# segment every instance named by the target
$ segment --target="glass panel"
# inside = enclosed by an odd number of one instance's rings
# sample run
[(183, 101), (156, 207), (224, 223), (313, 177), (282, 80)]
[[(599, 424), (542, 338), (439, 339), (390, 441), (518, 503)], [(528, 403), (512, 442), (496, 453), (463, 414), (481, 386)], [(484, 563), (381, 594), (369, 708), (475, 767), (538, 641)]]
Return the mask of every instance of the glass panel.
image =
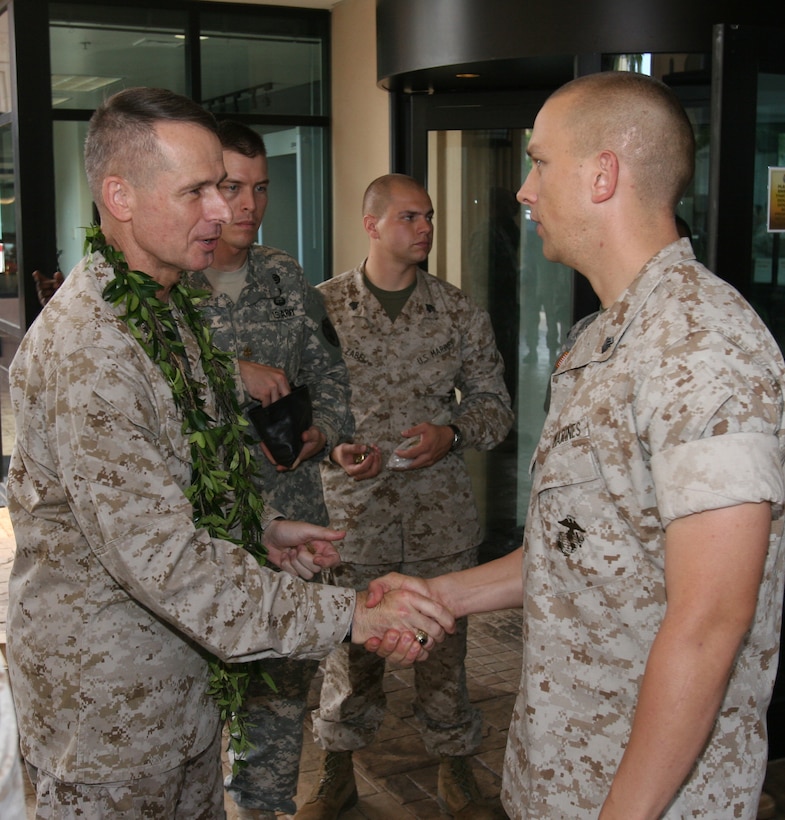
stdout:
[(680, 99), (693, 125), (696, 137), (696, 164), (694, 177), (676, 210), (677, 214), (686, 223), (696, 256), (705, 265), (708, 260), (708, 205), (709, 201), (711, 60), (710, 55), (686, 53), (603, 54), (603, 68), (607, 70), (637, 71), (655, 77), (670, 86)]
[(83, 148), (88, 126), (87, 122), (53, 122), (53, 131), (55, 175), (55, 204), (58, 265), (63, 273), (68, 274), (84, 254), (84, 228), (93, 222), (92, 198), (83, 168)]
[[(297, 127), (285, 129), (256, 126), (256, 130), (264, 137), (267, 150), (270, 179), (270, 201), (260, 233), (259, 241), (285, 250), (300, 262), (309, 281), (315, 285), (325, 279), (324, 214), (324, 141), (323, 128)], [(82, 150), (87, 130), (86, 122), (55, 122), (53, 126), (55, 153), (55, 188), (58, 260), (60, 268), (66, 275), (83, 256), (84, 228), (93, 221), (92, 199), (83, 170)]]
[(209, 110), (230, 115), (236, 113), (267, 115), (293, 114), (319, 117), (325, 113), (323, 66), (324, 50), (322, 36), (307, 33), (311, 27), (292, 19), (286, 27), (279, 26), (275, 20), (257, 15), (204, 14), (201, 25), (202, 101)]
[(4, 10), (0, 15), (0, 114), (9, 113), (12, 109), (12, 103), (10, 63), (9, 22), (9, 17), (8, 12)]
[[(761, 73), (758, 77), (755, 166), (754, 171), (752, 260), (753, 278), (749, 298), (773, 333), (781, 348), (785, 349), (785, 241), (783, 237), (783, 225), (769, 212), (769, 168), (785, 168), (785, 75)], [(771, 172), (775, 184), (782, 185), (783, 173)], [(782, 201), (779, 204), (781, 214)]]
[(94, 110), (105, 97), (123, 88), (137, 86), (163, 87), (186, 94), (185, 15), (179, 12), (103, 6), (99, 7), (77, 4), (51, 3), (50, 8), (50, 35), (53, 108)]
[(19, 328), (17, 281), (15, 200), (14, 161), (12, 142), (11, 124), (0, 127), (0, 292), (1, 306), (0, 319), (4, 324), (8, 324)]
[(531, 130), (496, 129), (486, 130), (429, 132), (429, 189), (434, 200), (436, 231), (428, 270), (458, 286), (489, 311), (500, 350), (505, 361), (506, 379), (514, 404), (516, 422), (506, 441), (490, 453), (467, 452), (475, 493), (486, 527), (482, 560), (508, 552), (520, 545), (530, 488), (528, 468), (544, 420), (546, 394), (552, 367), (572, 321), (572, 270), (544, 259), (541, 242), (527, 212), (514, 198), (531, 165), (525, 153)]
[(324, 129), (311, 127), (298, 127), (275, 130), (255, 127), (264, 137), (267, 151), (270, 182), (268, 206), (260, 232), (260, 242), (286, 251), (299, 261), (309, 282), (315, 285), (325, 280), (325, 160)]
[(8, 369), (21, 337), (18, 289), (18, 272), (16, 258), (16, 236), (14, 162), (11, 128), (9, 124), (0, 128), (0, 429), (2, 436), (0, 443), (0, 453), (3, 457), (0, 467), (2, 477), (7, 474), (8, 461), (15, 437), (15, 427), (10, 405)]
[(284, 250), (299, 261), (309, 282), (315, 285), (325, 280), (324, 213), (324, 129), (307, 127), (280, 128), (259, 126), (250, 126), (263, 136), (267, 153), (270, 184), (268, 191), (268, 206), (257, 238), (258, 242)]

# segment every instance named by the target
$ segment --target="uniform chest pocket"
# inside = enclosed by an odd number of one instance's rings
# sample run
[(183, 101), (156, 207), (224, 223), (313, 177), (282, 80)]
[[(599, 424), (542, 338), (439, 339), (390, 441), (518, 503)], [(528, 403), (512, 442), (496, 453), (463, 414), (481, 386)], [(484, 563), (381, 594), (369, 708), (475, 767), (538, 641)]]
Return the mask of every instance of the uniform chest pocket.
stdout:
[(628, 576), (634, 566), (636, 552), (635, 539), (627, 523), (617, 515), (615, 506), (606, 486), (589, 438), (578, 438), (558, 445), (549, 452), (540, 468), (540, 475), (536, 482), (539, 515), (542, 525), (544, 559), (556, 594), (571, 594), (602, 585), (608, 585)]
[(424, 395), (432, 395), (443, 396), (453, 391), (456, 383), (457, 365), (455, 358), (447, 351), (438, 356), (428, 358), (421, 356), (413, 364), (417, 371), (419, 388)]

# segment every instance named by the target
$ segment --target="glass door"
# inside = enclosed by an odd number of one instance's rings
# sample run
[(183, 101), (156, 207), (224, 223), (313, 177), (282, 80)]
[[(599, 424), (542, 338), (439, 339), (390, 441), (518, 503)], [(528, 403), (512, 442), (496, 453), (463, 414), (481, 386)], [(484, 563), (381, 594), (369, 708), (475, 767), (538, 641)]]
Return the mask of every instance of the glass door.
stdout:
[(516, 202), (516, 194), (530, 168), (526, 150), (536, 114), (547, 96), (546, 92), (487, 92), (480, 94), (413, 96), (407, 100), (411, 151), (407, 170), (425, 182), (435, 208), (435, 237), (428, 265), (431, 273), (458, 286), (490, 314), (498, 346), (505, 363), (505, 378), (513, 403), (516, 423), (505, 441), (489, 453), (467, 452), (467, 458), (484, 527), (481, 561), (505, 554), (520, 546), (530, 487), (528, 468), (544, 419), (549, 375), (576, 310), (582, 315), (596, 309), (593, 294), (584, 308), (575, 307), (572, 270), (548, 262), (541, 254), (541, 243), (527, 212)]
[(531, 128), (484, 128), (459, 130), (434, 130), (428, 132), (428, 175), (436, 215), (434, 247), (429, 260), (429, 271), (459, 287), (490, 313), (498, 347), (505, 364), (505, 380), (513, 402), (515, 425), (504, 443), (489, 453), (467, 452), (477, 502), (485, 524), (484, 558), (505, 553), (520, 546), (530, 487), (528, 468), (544, 419), (549, 376), (572, 320), (572, 270), (543, 258), (542, 245), (527, 210), (516, 201), (516, 194), (531, 165), (526, 153)]

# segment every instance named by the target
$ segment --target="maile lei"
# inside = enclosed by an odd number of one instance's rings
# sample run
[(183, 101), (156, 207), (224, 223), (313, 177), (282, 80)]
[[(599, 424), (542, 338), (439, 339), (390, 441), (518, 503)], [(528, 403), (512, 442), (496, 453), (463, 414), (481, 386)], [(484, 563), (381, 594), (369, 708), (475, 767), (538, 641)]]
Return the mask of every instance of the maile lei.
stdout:
[[(193, 522), (214, 537), (242, 545), (262, 564), (265, 560), (262, 533), (263, 502), (253, 482), (256, 471), (245, 429), (248, 425), (241, 412), (236, 395), (232, 357), (214, 347), (210, 330), (202, 321), (196, 306), (208, 293), (177, 284), (170, 289), (168, 303), (156, 297), (162, 286), (146, 273), (129, 269), (122, 252), (107, 244), (100, 227), (93, 225), (86, 230), (86, 250), (100, 253), (114, 270), (115, 278), (106, 285), (102, 296), (121, 311), (120, 317), (148, 356), (159, 368), (171, 390), (173, 398), (183, 417), (183, 431), (188, 439), (192, 464), (191, 485), (184, 491), (193, 508)], [(229, 743), (237, 767), (243, 765), (244, 754), (251, 746), (247, 733), (248, 726), (242, 704), (251, 674), (248, 664), (228, 665), (214, 658), (210, 660), (210, 693), (219, 705), (222, 720), (228, 721)], [(196, 379), (191, 371), (171, 307), (177, 310), (199, 345), (202, 367), (208, 384), (215, 398), (218, 418), (213, 418), (205, 411), (205, 385)], [(270, 686), (275, 687), (266, 674), (261, 673)]]

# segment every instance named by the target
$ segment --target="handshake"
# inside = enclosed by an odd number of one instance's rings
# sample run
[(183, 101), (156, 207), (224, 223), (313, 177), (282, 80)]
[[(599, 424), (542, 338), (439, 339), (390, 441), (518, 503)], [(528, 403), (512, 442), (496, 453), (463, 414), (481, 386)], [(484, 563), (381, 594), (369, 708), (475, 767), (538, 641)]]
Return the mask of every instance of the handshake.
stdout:
[(455, 618), (452, 612), (433, 597), (433, 593), (426, 580), (392, 573), (372, 582), (367, 591), (357, 592), (357, 601), (352, 623), (352, 643), (363, 643), (366, 650), (406, 666), (428, 658), (428, 650), (455, 630)]
[[(351, 641), (356, 644), (363, 644), (367, 650), (402, 665), (408, 665), (427, 658), (431, 648), (455, 630), (455, 617), (439, 596), (439, 579), (426, 580), (392, 573), (370, 583), (368, 590), (358, 592), (351, 627)], [(322, 570), (335, 566), (341, 561), (333, 542), (341, 539), (346, 533), (302, 522), (279, 519), (271, 522), (266, 529), (264, 539), (269, 561), (290, 574), (309, 579)]]

